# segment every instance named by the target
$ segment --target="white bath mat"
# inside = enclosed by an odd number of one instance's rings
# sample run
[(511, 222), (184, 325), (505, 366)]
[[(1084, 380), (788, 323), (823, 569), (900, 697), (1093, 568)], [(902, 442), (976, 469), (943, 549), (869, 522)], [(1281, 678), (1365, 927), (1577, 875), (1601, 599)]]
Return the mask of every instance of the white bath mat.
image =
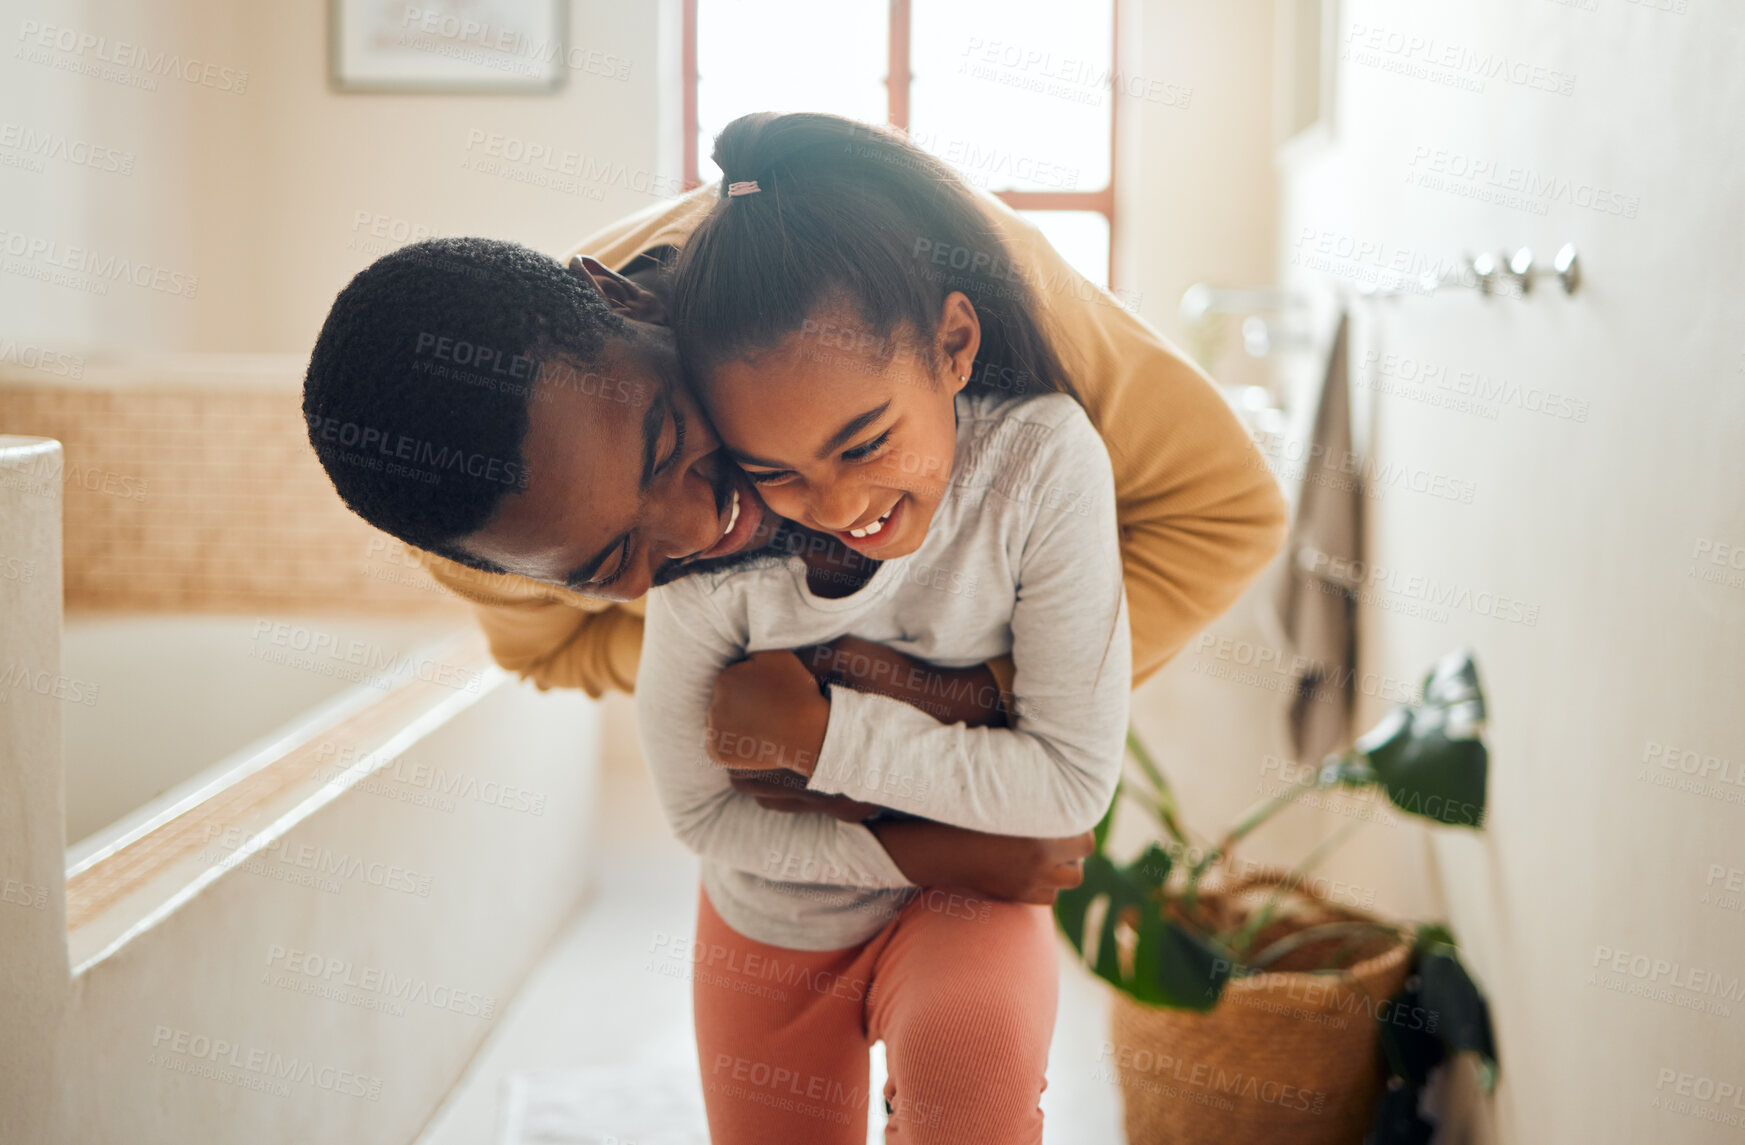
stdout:
[(700, 1084), (695, 1070), (650, 1065), (643, 1067), (605, 1067), (585, 1070), (511, 1075), (503, 1083), (498, 1145), (709, 1145)]

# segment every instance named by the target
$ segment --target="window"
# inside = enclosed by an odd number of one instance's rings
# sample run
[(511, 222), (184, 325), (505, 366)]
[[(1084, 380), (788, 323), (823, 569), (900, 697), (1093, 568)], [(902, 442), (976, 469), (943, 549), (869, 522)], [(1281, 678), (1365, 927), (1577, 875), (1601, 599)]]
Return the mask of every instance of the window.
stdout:
[(969, 182), (997, 195), (1040, 227), (1064, 258), (1094, 283), (1109, 285), (1114, 220), (1115, 0), (1091, 0), (1070, 9), (1052, 0), (734, 0), (684, 0), (684, 168), (687, 187), (720, 176), (708, 155), (715, 135), (731, 120), (752, 111), (824, 111), (904, 128), (915, 143), (953, 165)]

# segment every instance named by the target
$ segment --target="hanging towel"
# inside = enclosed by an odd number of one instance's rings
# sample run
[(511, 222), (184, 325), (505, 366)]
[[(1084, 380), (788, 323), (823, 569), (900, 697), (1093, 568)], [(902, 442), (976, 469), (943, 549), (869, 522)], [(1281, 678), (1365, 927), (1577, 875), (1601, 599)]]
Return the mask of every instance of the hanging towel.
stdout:
[(1304, 764), (1318, 765), (1326, 754), (1343, 749), (1349, 743), (1355, 706), (1357, 586), (1361, 583), (1363, 471), (1352, 447), (1348, 376), (1348, 315), (1341, 315), (1328, 360), (1297, 508), (1286, 543), (1277, 588), (1276, 609), (1280, 627), (1294, 657), (1288, 666), (1297, 681), (1288, 719), (1294, 757)]

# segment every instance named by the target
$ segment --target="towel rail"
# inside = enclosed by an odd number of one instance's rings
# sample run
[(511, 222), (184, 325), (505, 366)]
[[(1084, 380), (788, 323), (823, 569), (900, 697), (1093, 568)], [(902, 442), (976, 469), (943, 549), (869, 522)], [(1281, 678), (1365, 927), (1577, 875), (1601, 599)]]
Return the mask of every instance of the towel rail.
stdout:
[[(1537, 279), (1556, 278), (1567, 297), (1579, 293), (1584, 279), (1579, 253), (1571, 242), (1560, 247), (1550, 266), (1540, 264), (1531, 248), (1521, 247), (1512, 254), (1487, 252), (1468, 257), (1460, 269), (1385, 287), (1362, 283), (1350, 287), (1350, 295), (1362, 299), (1387, 299), (1431, 294), (1452, 289), (1474, 289), (1484, 297), (1501, 296), (1523, 298), (1530, 296)], [(1307, 297), (1276, 287), (1217, 288), (1200, 282), (1185, 290), (1179, 309), (1182, 319), (1195, 326), (1218, 314), (1245, 315), (1242, 327), (1244, 347), (1252, 357), (1266, 357), (1272, 350), (1310, 345), (1313, 341), (1302, 332), (1268, 320), (1267, 315), (1281, 315), (1309, 307)]]

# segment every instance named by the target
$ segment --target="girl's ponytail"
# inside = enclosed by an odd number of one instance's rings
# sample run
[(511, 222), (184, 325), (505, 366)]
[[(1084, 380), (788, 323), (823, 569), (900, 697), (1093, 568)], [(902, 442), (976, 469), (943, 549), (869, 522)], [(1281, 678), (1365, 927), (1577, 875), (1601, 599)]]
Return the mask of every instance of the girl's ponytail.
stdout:
[(758, 113), (732, 121), (716, 138), (713, 158), (723, 172), (721, 198), (679, 252), (673, 278), (673, 321), (687, 359), (702, 369), (771, 349), (827, 305), (847, 303), (888, 347), (904, 332), (928, 340), (950, 292), (964, 292), (978, 312), (983, 336), (969, 389), (1018, 395), (1072, 391), (1067, 373), (1041, 322), (1041, 305), (1028, 268), (1016, 262), (995, 221), (953, 169), (894, 131), (831, 115)]

